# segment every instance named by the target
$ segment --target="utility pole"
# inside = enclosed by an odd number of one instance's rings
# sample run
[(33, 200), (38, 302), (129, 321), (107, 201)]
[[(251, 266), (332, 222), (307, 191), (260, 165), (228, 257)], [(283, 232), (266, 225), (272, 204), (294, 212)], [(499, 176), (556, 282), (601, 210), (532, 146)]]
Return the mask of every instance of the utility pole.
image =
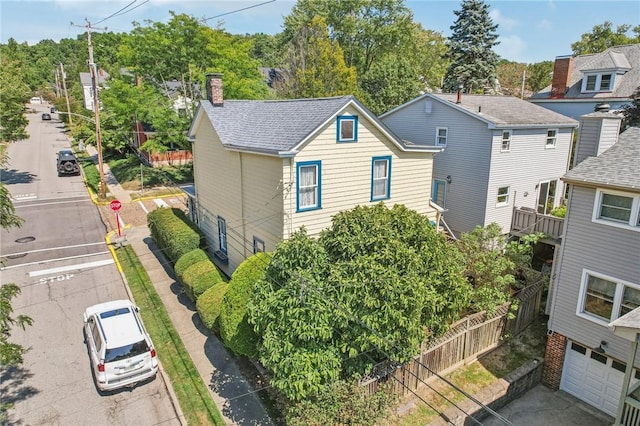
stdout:
[(60, 63), (61, 76), (62, 80), (64, 93), (66, 100), (67, 110), (69, 121), (69, 125), (72, 130), (73, 126), (71, 115), (69, 99), (66, 84), (66, 75), (64, 71), (63, 65), (64, 64)]
[[(91, 23), (85, 18), (86, 24), (87, 36), (88, 40), (89, 60), (89, 66), (92, 83), (92, 90), (94, 105), (95, 124), (96, 134), (96, 146), (98, 154), (98, 165), (100, 177), (100, 197), (104, 199), (106, 196), (106, 188), (104, 170), (103, 166), (102, 147), (100, 121), (99, 106), (98, 87), (99, 79), (97, 68), (93, 58), (93, 48), (91, 38)], [(92, 29), (106, 30), (106, 28), (94, 28)]]

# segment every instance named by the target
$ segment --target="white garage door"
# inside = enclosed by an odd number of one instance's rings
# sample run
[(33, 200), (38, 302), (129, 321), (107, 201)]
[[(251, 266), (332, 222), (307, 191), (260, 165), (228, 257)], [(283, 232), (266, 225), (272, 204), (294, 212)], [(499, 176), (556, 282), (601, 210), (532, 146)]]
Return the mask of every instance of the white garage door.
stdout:
[[(574, 342), (569, 342), (565, 356), (560, 388), (606, 413), (615, 417), (620, 396), (626, 365), (622, 363)], [(638, 379), (632, 378), (632, 385)]]

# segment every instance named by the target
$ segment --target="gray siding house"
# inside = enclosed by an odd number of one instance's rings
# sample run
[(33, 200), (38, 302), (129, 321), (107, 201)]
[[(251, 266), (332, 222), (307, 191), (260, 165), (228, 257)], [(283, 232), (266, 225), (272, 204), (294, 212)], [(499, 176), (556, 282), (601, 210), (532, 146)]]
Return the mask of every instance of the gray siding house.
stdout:
[(432, 200), (444, 210), (443, 219), (455, 235), (471, 231), (477, 226), (486, 226), (493, 222), (499, 223), (505, 233), (510, 233), (515, 206), (545, 215), (560, 204), (564, 192), (560, 177), (567, 171), (573, 134), (579, 122), (515, 97), (451, 94), (436, 94), (428, 93), (383, 114), (380, 119), (396, 134), (415, 143), (444, 147), (443, 152), (436, 154), (434, 161), (432, 192)]
[[(640, 128), (631, 128), (619, 135), (621, 117), (610, 112), (595, 112), (583, 116), (576, 155), (577, 165), (563, 176), (563, 181), (569, 186), (567, 211), (561, 248), (557, 250), (549, 295), (550, 301), (547, 346), (543, 382), (553, 389), (562, 389), (612, 416), (616, 416), (622, 389), (626, 363), (629, 353), (629, 342), (615, 334), (609, 324), (640, 306)], [(632, 386), (640, 376), (635, 369), (630, 379)]]
[(577, 56), (562, 56), (556, 58), (553, 73), (552, 84), (532, 96), (529, 101), (559, 113), (576, 119), (595, 110), (596, 105), (605, 103), (609, 105), (612, 111), (619, 110), (624, 105), (631, 103), (633, 93), (640, 85), (640, 44), (631, 44), (612, 47), (600, 53)]

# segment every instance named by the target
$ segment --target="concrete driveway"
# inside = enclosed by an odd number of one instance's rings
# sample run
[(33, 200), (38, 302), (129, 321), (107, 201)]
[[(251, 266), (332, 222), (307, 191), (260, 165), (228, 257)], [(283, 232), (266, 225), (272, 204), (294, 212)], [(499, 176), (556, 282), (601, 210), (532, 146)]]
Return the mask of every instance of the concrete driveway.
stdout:
[[(589, 426), (609, 426), (613, 424), (614, 419), (563, 391), (553, 391), (543, 385), (537, 385), (523, 396), (497, 411), (499, 414), (517, 426), (568, 426), (572, 425)], [(481, 420), (482, 424), (486, 426), (501, 426), (506, 423), (497, 418), (492, 417)]]

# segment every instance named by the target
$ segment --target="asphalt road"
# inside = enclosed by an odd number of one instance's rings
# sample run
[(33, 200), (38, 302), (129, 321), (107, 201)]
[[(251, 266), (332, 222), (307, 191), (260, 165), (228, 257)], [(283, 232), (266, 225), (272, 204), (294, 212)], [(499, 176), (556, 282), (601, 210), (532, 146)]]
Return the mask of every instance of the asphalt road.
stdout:
[(28, 315), (35, 323), (24, 331), (14, 327), (11, 340), (28, 349), (22, 365), (18, 368), (3, 372), (0, 378), (0, 400), (16, 404), (9, 412), (9, 425), (180, 425), (161, 374), (153, 380), (130, 389), (100, 395), (94, 384), (82, 331), (82, 313), (87, 306), (114, 299), (128, 298), (126, 288), (105, 242), (106, 228), (88, 195), (81, 176), (57, 176), (55, 155), (58, 150), (70, 147), (56, 113), (51, 121), (41, 121), (41, 113), (49, 109), (49, 105), (29, 105), (37, 111), (28, 115), (30, 122), (27, 128), (30, 138), (13, 144), (9, 147), (10, 166), (1, 172), (1, 177), (13, 197), (16, 214), (26, 220), (23, 227), (0, 231), (0, 284), (17, 283), (22, 292), (13, 302), (14, 315)]

